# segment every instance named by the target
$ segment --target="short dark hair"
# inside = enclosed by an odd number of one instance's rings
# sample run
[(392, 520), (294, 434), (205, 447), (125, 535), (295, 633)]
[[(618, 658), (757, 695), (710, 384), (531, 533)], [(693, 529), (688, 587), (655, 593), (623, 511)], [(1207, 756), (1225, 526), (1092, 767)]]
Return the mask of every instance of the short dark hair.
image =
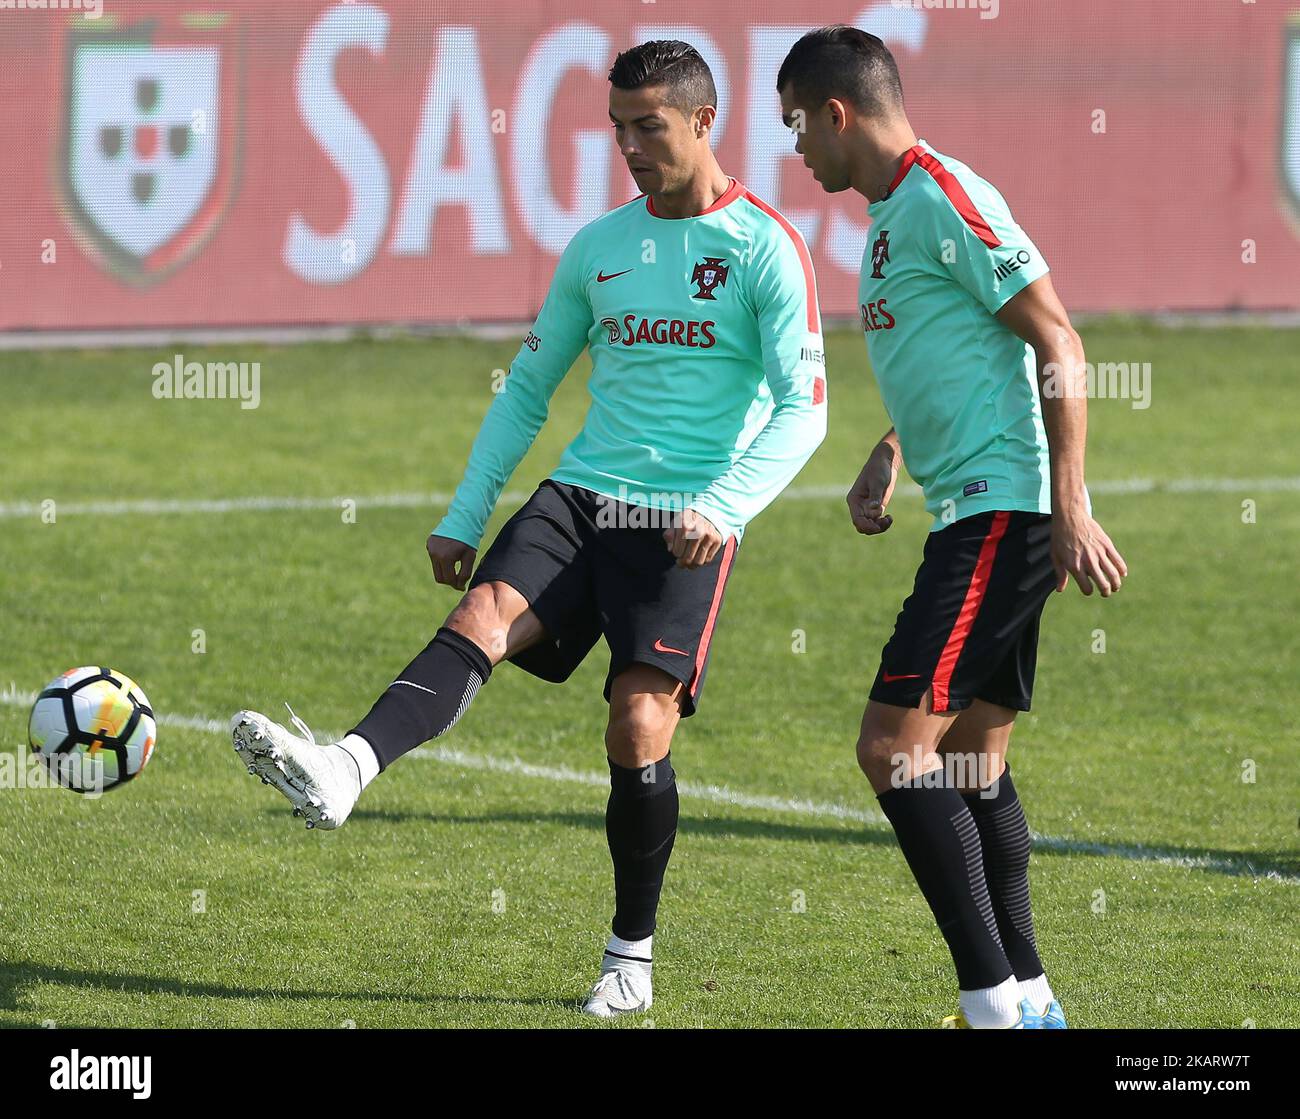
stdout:
[(628, 49), (617, 56), (608, 76), (615, 89), (632, 90), (652, 86), (662, 86), (666, 88), (668, 102), (686, 115), (703, 105), (717, 107), (717, 94), (711, 71), (697, 50), (686, 42), (675, 40), (653, 40)]
[(779, 70), (776, 83), (778, 92), (790, 83), (795, 97), (810, 108), (819, 108), (830, 98), (841, 99), (868, 116), (888, 116), (902, 109), (903, 97), (900, 77), (894, 57), (880, 38), (849, 25), (832, 25), (808, 32), (791, 48)]

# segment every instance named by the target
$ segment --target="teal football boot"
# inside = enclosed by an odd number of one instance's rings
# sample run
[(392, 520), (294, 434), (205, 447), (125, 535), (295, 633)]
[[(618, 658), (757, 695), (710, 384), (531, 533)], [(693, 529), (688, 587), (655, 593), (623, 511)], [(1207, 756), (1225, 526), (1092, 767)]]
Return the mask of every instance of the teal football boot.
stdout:
[(1052, 1000), (1041, 1015), (1041, 1029), (1068, 1029), (1067, 1024), (1060, 1002)]

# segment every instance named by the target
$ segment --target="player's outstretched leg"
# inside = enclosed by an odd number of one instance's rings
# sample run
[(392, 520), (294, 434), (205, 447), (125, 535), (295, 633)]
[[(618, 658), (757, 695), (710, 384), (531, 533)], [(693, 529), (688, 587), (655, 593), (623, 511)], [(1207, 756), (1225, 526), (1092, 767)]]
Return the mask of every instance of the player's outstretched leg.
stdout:
[(306, 725), (293, 716), (306, 737), (301, 737), (258, 712), (242, 709), (231, 718), (231, 731), (235, 750), (251, 774), (281, 791), (292, 805), (294, 816), (304, 817), (308, 828), (334, 829), (344, 823), (363, 787), (365, 754), (354, 749), (353, 744), (318, 745)]
[(936, 746), (954, 716), (936, 715), (922, 708), (910, 709), (870, 701), (866, 710), (858, 743), (858, 760), (896, 834), (898, 843), (950, 949), (958, 975), (960, 1014), (949, 1021), (960, 1028), (1038, 1028), (1038, 1017), (1028, 1005), (1022, 1007), (1019, 987), (1000, 938), (985, 877), (978, 827), (960, 792), (947, 780)]
[(606, 812), (606, 832), (614, 870), (616, 907), (610, 936), (602, 960), (600, 975), (588, 994), (583, 1012), (605, 1018), (648, 1009), (652, 1004), (652, 948), (659, 896), (678, 827), (679, 799), (669, 751), (672, 735), (680, 716), (679, 698), (683, 685), (652, 666), (636, 664), (616, 678), (611, 686), (609, 723), (606, 739), (611, 775), (611, 790)]
[(460, 719), (498, 660), (542, 637), (543, 629), (517, 590), (496, 582), (482, 584), (469, 591), (423, 651), (402, 671), (359, 724), (338, 743), (318, 746), (306, 725), (294, 715), (293, 721), (305, 738), (254, 711), (240, 711), (231, 722), (234, 748), (251, 773), (277, 788), (292, 804), (295, 816), (305, 817), (308, 828), (337, 828), (346, 821), (362, 791), (376, 775), (402, 755), (450, 729)]

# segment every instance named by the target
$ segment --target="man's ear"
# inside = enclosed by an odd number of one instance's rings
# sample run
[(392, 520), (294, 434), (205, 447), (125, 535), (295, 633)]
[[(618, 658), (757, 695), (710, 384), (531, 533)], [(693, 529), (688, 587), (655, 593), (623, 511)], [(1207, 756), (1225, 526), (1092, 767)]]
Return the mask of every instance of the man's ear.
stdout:
[(842, 132), (846, 127), (848, 119), (847, 110), (844, 102), (836, 98), (831, 98), (826, 102), (826, 107), (829, 112), (832, 125), (836, 132)]
[(716, 107), (707, 105), (697, 108), (694, 114), (694, 133), (697, 138), (701, 138), (711, 129), (716, 117)]

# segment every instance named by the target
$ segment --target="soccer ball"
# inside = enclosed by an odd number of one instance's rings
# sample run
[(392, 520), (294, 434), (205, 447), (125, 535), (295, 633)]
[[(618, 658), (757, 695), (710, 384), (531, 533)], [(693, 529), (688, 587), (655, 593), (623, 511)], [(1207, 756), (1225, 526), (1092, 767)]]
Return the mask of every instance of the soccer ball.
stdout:
[(138, 775), (147, 763), (156, 742), (156, 722), (149, 702), (137, 684), (124, 674), (102, 667), (81, 667), (68, 670), (42, 690), (32, 709), (29, 722), (29, 745), (61, 786), (83, 793), (104, 791), (118, 787)]

